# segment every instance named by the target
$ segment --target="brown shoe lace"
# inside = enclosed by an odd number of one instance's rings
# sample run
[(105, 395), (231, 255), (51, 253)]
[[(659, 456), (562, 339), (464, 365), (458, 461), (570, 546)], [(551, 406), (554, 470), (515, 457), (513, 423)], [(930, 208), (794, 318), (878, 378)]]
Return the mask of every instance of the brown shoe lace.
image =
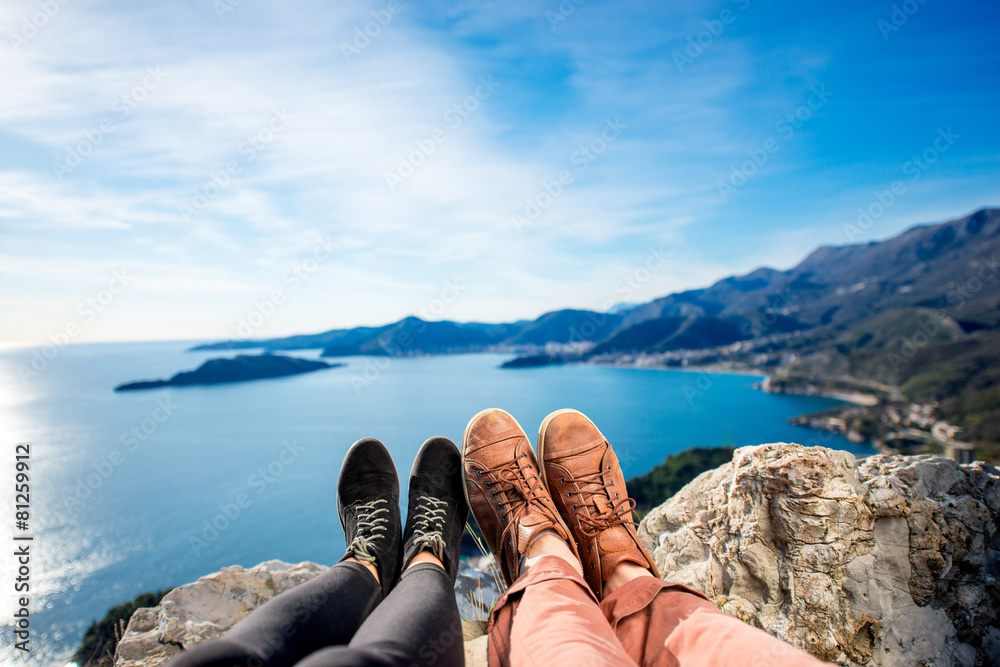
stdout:
[[(479, 468), (478, 476), (493, 474), (497, 476), (495, 482), (486, 482), (485, 487), (490, 490), (491, 500), (496, 500), (498, 509), (505, 520), (510, 517), (501, 535), (498, 545), (501, 549), (509, 533), (522, 517), (534, 508), (542, 514), (551, 518), (554, 510), (546, 505), (546, 498), (548, 494), (535, 469), (519, 466), (516, 460), (512, 462), (507, 462), (492, 468)], [(519, 458), (526, 458), (528, 453), (522, 452)]]
[[(603, 474), (611, 470), (609, 465), (607, 470), (584, 474), (578, 477), (564, 477), (559, 480), (563, 484), (575, 484), (578, 488), (577, 495), (581, 496), (578, 502), (573, 503), (572, 508), (575, 512), (582, 506), (598, 507), (590, 501), (597, 494), (607, 498), (608, 509), (592, 517), (587, 512), (577, 512), (574, 516), (580, 521), (582, 530), (586, 537), (593, 538), (605, 530), (614, 526), (630, 524), (635, 525), (632, 519), (632, 511), (636, 505), (635, 501), (627, 496), (622, 502), (616, 490), (612, 499), (611, 487), (615, 485), (613, 480), (603, 480)], [(573, 497), (574, 491), (567, 491), (568, 497)]]

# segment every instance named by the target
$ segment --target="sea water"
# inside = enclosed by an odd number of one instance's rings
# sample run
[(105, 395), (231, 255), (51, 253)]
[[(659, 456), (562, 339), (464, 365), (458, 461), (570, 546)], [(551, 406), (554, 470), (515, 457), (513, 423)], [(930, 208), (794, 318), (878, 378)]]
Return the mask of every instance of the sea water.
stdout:
[[(480, 354), (412, 358), (358, 357), (339, 359), (347, 366), (298, 376), (237, 384), (114, 393), (113, 386), (128, 381), (164, 378), (225, 354), (186, 351), (193, 343), (76, 344), (39, 357), (39, 350), (22, 348), (0, 351), (0, 432), (4, 438), (2, 539), (10, 551), (14, 536), (30, 537), (30, 662), (59, 665), (69, 658), (90, 622), (142, 592), (181, 585), (233, 563), (248, 567), (269, 559), (333, 564), (346, 547), (336, 512), (336, 475), (348, 446), (365, 435), (380, 438), (393, 454), (404, 490), (415, 451), (426, 438), (441, 434), (459, 443), (468, 418), (486, 407), (500, 407), (514, 414), (533, 442), (542, 419), (553, 410), (572, 406), (591, 417), (615, 447), (626, 477), (646, 472), (670, 454), (694, 446), (740, 446), (779, 441), (822, 444), (866, 455), (873, 450), (830, 434), (787, 424), (788, 418), (838, 404), (822, 397), (769, 395), (751, 388), (760, 377), (578, 365), (511, 370), (498, 368), (510, 355)], [(1, 662), (24, 657), (13, 647), (14, 559), (5, 555), (0, 598)], [(30, 446), (30, 515), (27, 531), (18, 530), (14, 518), (15, 444)], [(316, 351), (295, 354), (315, 358)]]

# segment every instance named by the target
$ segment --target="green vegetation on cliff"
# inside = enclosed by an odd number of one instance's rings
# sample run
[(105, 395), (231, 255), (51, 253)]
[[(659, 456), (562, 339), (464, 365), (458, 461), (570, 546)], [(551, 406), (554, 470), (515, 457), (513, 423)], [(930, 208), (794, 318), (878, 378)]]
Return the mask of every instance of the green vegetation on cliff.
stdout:
[(669, 456), (660, 464), (647, 473), (628, 480), (626, 484), (630, 497), (636, 501), (636, 513), (644, 515), (651, 509), (667, 500), (701, 473), (718, 467), (732, 460), (734, 450), (730, 448), (693, 448)]
[(144, 592), (131, 601), (114, 607), (99, 621), (94, 620), (85, 633), (80, 646), (72, 658), (80, 667), (111, 667), (118, 640), (124, 632), (129, 620), (136, 609), (157, 606), (162, 598), (173, 589), (168, 589), (155, 592)]

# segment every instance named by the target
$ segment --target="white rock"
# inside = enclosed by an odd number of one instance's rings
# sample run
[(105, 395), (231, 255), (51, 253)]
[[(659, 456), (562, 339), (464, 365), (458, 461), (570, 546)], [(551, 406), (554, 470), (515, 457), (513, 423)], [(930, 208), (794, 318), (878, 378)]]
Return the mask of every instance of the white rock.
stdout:
[(652, 552), (663, 577), (701, 590), (724, 610), (819, 657), (852, 666), (957, 665), (1000, 664), (999, 558), (1000, 472), (982, 463), (962, 466), (941, 457), (874, 456), (858, 462), (847, 452), (780, 443), (737, 449), (732, 462), (701, 475), (643, 520), (638, 532)]
[[(638, 532), (651, 550), (663, 577), (701, 590), (722, 609), (822, 658), (855, 667), (927, 665), (1000, 665), (1000, 471), (982, 463), (962, 466), (940, 457), (877, 456), (857, 461), (846, 452), (788, 444), (772, 444), (737, 449), (732, 462), (703, 474), (646, 517)], [(273, 560), (249, 569), (233, 566), (171, 591), (156, 608), (136, 611), (116, 653), (115, 667), (157, 667), (180, 649), (219, 635), (265, 600), (326, 570), (315, 563), (288, 564)], [(466, 593), (481, 590), (489, 608), (497, 589), (483, 572), (463, 564), (455, 589), (464, 619), (477, 618)], [(486, 665), (486, 639), (466, 641), (466, 664)]]
[[(174, 589), (163, 598), (157, 607), (137, 610), (132, 616), (116, 651), (114, 667), (157, 667), (164, 664), (179, 651), (220, 635), (255, 608), (275, 596), (324, 572), (327, 567), (309, 562), (292, 565), (274, 559), (248, 569), (237, 566), (231, 566)], [(496, 587), (491, 578), (480, 571), (463, 563), (455, 587), (462, 617), (471, 619), (478, 615), (465, 595), (466, 591), (476, 591), (477, 600), (481, 595), (486, 608), (490, 607), (497, 595)], [(466, 642), (466, 662), (471, 665), (486, 665), (486, 642), (482, 640)]]

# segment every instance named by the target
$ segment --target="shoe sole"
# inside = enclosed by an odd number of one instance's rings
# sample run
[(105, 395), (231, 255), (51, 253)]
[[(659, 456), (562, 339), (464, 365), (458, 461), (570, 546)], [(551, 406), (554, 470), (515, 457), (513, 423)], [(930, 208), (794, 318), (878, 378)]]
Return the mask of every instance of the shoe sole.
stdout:
[(564, 414), (575, 414), (582, 417), (595, 428), (602, 439), (608, 442), (608, 440), (592, 420), (577, 409), (560, 409), (549, 414), (543, 421), (539, 428), (536, 449), (536, 454), (541, 472), (542, 481), (546, 489), (551, 493), (547, 479), (544, 452), (544, 438), (545, 432), (550, 422), (557, 417)]
[[(461, 463), (464, 474), (467, 474), (466, 464), (466, 452), (469, 434), (474, 423), (483, 415), (492, 412), (497, 412), (501, 413), (513, 421), (516, 426), (525, 434), (527, 440), (526, 434), (521, 426), (511, 414), (504, 410), (497, 408), (489, 408), (480, 411), (473, 416), (468, 423), (464, 431), (463, 435), (461, 451)], [(468, 484), (464, 482), (463, 489), (467, 505), (474, 518), (476, 516), (471, 512), (472, 506), (468, 493)]]

